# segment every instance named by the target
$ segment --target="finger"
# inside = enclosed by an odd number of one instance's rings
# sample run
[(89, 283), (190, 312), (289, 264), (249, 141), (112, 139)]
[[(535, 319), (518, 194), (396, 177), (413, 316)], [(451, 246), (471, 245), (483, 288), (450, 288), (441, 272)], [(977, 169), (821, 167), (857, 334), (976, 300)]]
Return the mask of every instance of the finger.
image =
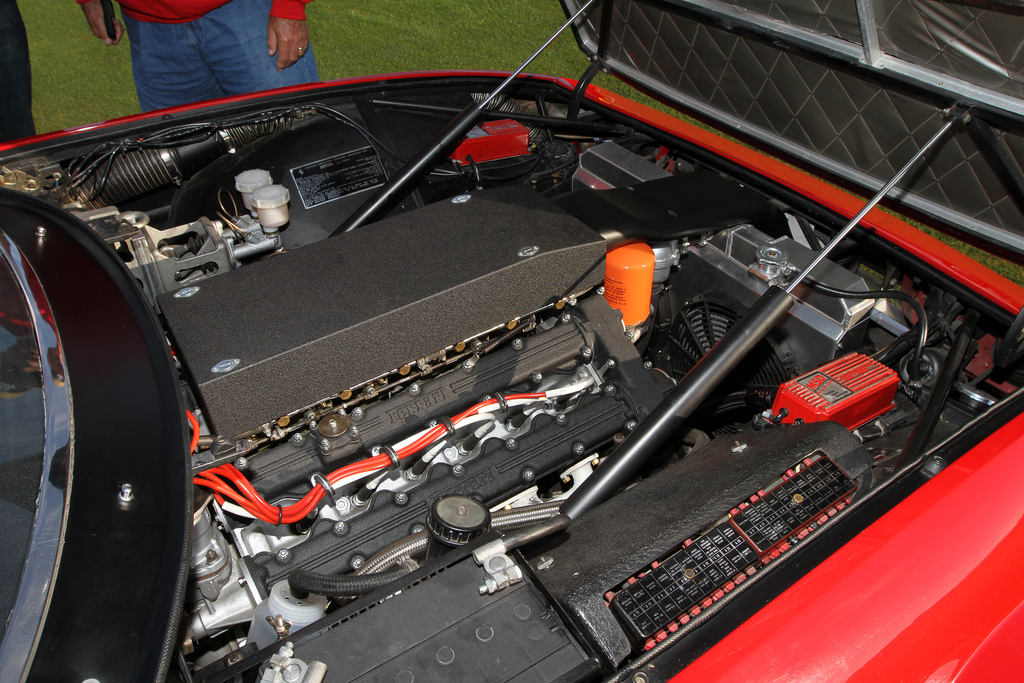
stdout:
[(278, 36), (273, 24), (273, 20), (270, 21), (272, 22), (268, 24), (267, 38), (268, 52), (268, 56), (272, 56), (278, 53)]
[(120, 42), (125, 31), (124, 27), (120, 21), (115, 20), (115, 35), (111, 45), (118, 45)]

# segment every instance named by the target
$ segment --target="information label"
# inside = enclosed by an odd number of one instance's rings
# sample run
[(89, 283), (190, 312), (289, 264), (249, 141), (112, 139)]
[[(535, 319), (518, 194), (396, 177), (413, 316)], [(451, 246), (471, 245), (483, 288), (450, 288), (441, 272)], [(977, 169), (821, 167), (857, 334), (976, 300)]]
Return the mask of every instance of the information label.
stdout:
[(365, 147), (290, 169), (291, 175), (305, 209), (309, 209), (383, 184), (386, 180), (386, 175), (376, 153), (369, 147)]

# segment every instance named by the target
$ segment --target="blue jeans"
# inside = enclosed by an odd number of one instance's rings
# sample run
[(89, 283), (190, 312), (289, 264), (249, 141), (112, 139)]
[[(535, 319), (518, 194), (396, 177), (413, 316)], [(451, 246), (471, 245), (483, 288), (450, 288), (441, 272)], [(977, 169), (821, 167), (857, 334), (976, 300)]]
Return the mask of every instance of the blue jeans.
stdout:
[(31, 110), (31, 77), (28, 47), (25, 28), (15, 0), (0, 0), (0, 93), (0, 142), (13, 139), (35, 135), (35, 130)]
[(130, 41), (133, 74), (141, 110), (147, 111), (227, 96), (311, 82), (319, 80), (311, 46), (295, 64), (281, 72), (277, 70), (277, 56), (267, 56), (267, 26), (272, 0), (233, 0), (191, 22), (172, 24), (139, 21), (123, 16)]

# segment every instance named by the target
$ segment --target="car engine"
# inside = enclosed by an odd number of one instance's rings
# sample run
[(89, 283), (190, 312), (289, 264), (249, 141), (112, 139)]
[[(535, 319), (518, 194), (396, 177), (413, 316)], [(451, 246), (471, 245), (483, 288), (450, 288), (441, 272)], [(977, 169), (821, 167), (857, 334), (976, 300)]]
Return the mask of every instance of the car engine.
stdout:
[[(836, 225), (702, 160), (681, 142), (596, 110), (568, 118), (569, 104), (522, 92), (509, 98), (382, 220), (347, 233), (336, 227), (440, 125), (431, 108), (462, 105), (462, 96), (422, 86), (416, 91), (200, 114), (56, 153), (43, 150), (4, 163), (3, 184), (62, 206), (87, 224), (121, 257), (163, 325), (189, 413), (194, 506), (188, 589), (177, 643), (182, 680), (490, 680), (584, 680), (642, 658), (699, 621), (745, 581), (754, 582), (898, 469), (909, 433), (936, 386), (968, 301), (901, 255), (850, 241), (816, 268), (788, 314), (615, 496), (579, 518), (560, 541), (557, 510), (618, 449), (770, 286), (785, 283), (811, 262)], [(1008, 391), (1006, 371), (968, 364), (945, 403), (933, 438), (951, 433)], [(983, 316), (977, 338), (998, 339), (1004, 322)], [(805, 507), (768, 524), (768, 510), (791, 504)], [(379, 645), (379, 633), (401, 624), (387, 645)]]

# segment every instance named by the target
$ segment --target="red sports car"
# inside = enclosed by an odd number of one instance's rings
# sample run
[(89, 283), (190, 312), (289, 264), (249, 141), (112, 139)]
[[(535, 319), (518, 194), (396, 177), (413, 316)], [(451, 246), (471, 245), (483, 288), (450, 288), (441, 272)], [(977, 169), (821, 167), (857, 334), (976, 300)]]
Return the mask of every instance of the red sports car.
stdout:
[[(1024, 261), (1024, 14), (1016, 2), (898, 0), (831, 3), (705, 0), (563, 0), (569, 26), (592, 65), (578, 80), (487, 72), (423, 73), (357, 78), (221, 100), (18, 141), (0, 149), (0, 499), (7, 526), (0, 542), (0, 679), (83, 681), (713, 681), (1016, 681), (1024, 664), (1024, 494), (1024, 364), (1024, 289), (933, 235), (940, 231), (1016, 264)], [(605, 69), (693, 118), (675, 118), (589, 85)]]

